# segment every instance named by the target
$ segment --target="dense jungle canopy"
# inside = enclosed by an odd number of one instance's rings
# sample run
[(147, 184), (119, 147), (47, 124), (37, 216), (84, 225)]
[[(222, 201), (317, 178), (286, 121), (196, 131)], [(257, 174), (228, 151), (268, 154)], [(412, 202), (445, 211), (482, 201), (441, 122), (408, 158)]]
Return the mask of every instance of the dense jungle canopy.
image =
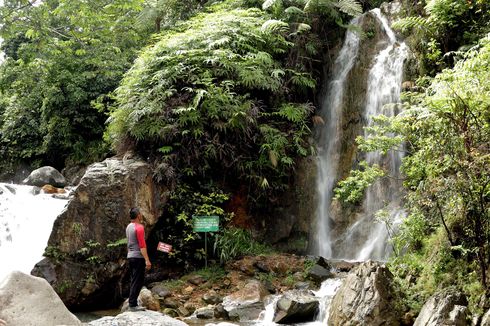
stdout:
[[(233, 0), (217, 1), (195, 0), (79, 0), (6, 0), (0, 10), (0, 34), (5, 58), (0, 67), (0, 171), (4, 179), (14, 175), (20, 166), (52, 165), (57, 168), (86, 165), (116, 154), (136, 153), (154, 165), (154, 179), (172, 186), (174, 200), (168, 210), (176, 220), (185, 221), (196, 212), (228, 216), (223, 208), (229, 193), (245, 187), (250, 210), (255, 213), (273, 204), (291, 185), (297, 163), (303, 158), (315, 155), (313, 127), (324, 122), (317, 114), (319, 93), (325, 80), (323, 64), (332, 59), (329, 54), (342, 37), (350, 19), (381, 4), (380, 0)], [(391, 267), (408, 293), (408, 304), (417, 310), (422, 302), (438, 288), (453, 285), (468, 293), (476, 310), (482, 294), (489, 294), (490, 229), (490, 3), (486, 0), (402, 0), (400, 16), (393, 26), (406, 38), (418, 62), (413, 88), (403, 94), (404, 112), (395, 118), (377, 117), (377, 126), (370, 129), (371, 137), (359, 140), (359, 148), (365, 151), (397, 149), (407, 151), (402, 166), (408, 216), (393, 241), (395, 252)], [(361, 163), (362, 168), (340, 183), (336, 193), (345, 205), (353, 205), (376, 177), (390, 175)], [(416, 281), (407, 279), (406, 275), (416, 275)]]

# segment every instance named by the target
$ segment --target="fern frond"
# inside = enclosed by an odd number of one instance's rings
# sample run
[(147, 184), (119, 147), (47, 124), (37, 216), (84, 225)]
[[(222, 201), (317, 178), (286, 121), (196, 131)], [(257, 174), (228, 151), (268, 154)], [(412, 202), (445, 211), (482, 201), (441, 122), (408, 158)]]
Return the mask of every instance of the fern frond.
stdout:
[(338, 0), (338, 2), (336, 6), (339, 10), (349, 15), (354, 17), (358, 16), (362, 14), (362, 6), (358, 1), (354, 0)]
[(290, 29), (288, 24), (284, 22), (279, 20), (272, 19), (263, 23), (261, 30), (264, 32), (286, 32)]
[(274, 6), (281, 5), (282, 5), (282, 0), (265, 0), (262, 5), (262, 9), (265, 10), (266, 10)]
[(396, 30), (398, 30), (404, 33), (416, 28), (428, 30), (430, 29), (430, 25), (427, 19), (423, 17), (419, 16), (409, 16), (411, 17), (406, 17), (398, 20), (392, 24), (392, 28)]
[(301, 24), (298, 24), (296, 31), (297, 34), (299, 34), (310, 31), (311, 30), (311, 26), (307, 24), (303, 23), (299, 23)]
[(292, 77), (291, 76), (291, 81), (293, 85), (303, 88), (310, 88), (312, 89), (316, 87), (316, 83), (314, 79), (312, 79), (310, 75), (305, 73), (294, 73)]
[(291, 7), (286, 8), (284, 12), (289, 16), (298, 16), (303, 15), (306, 13), (301, 9), (300, 8), (293, 6), (289, 6)]

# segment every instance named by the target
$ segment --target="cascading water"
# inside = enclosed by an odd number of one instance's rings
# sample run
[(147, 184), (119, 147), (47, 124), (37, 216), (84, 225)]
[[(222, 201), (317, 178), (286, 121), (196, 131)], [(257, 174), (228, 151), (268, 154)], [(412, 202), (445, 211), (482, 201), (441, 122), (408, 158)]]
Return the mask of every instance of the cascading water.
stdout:
[(6, 184), (0, 183), (0, 281), (10, 272), (16, 270), (29, 274), (36, 263), (42, 259), (53, 225), (55, 219), (61, 213), (68, 201), (67, 200), (55, 198), (51, 195), (40, 193), (36, 195), (33, 186)]
[[(335, 63), (335, 68), (322, 109), (322, 115), (328, 120), (320, 133), (318, 166), (319, 174), (317, 183), (319, 199), (317, 212), (316, 253), (327, 258), (335, 258), (353, 260), (365, 260), (370, 259), (385, 260), (389, 254), (387, 243), (388, 233), (383, 223), (375, 223), (374, 216), (378, 210), (385, 208), (392, 220), (400, 220), (404, 213), (401, 207), (399, 190), (401, 186), (395, 178), (383, 180), (370, 187), (365, 196), (361, 210), (346, 229), (333, 235), (330, 224), (332, 212), (331, 207), (334, 187), (339, 177), (340, 149), (339, 145), (342, 134), (342, 120), (345, 107), (344, 89), (350, 72), (354, 66), (354, 60), (358, 57), (360, 40), (355, 33), (348, 32), (342, 49)], [(408, 54), (407, 45), (398, 42), (386, 19), (378, 8), (371, 11), (385, 36), (381, 42), (385, 44), (373, 59), (368, 73), (363, 116), (368, 126), (373, 122), (371, 117), (381, 114), (392, 116), (398, 113), (395, 105), (388, 106), (387, 104), (399, 102), (404, 62)], [(401, 160), (401, 152), (392, 152), (385, 156), (376, 152), (367, 154), (366, 159), (369, 164), (378, 164), (389, 170), (392, 176), (397, 176)], [(359, 26), (359, 20), (354, 20), (351, 24)]]
[[(319, 305), (318, 314), (315, 321), (311, 322), (303, 323), (301, 325), (309, 326), (326, 325), (329, 316), (330, 302), (342, 283), (341, 279), (334, 278), (323, 281), (318, 291), (313, 291), (314, 296), (318, 299)], [(263, 326), (278, 325), (273, 320), (277, 303), (282, 296), (275, 295), (270, 297), (266, 305), (265, 309), (261, 314), (257, 323), (257, 325)]]
[[(330, 83), (326, 98), (327, 100), (323, 103), (322, 110), (326, 119), (326, 125), (320, 132), (320, 138), (318, 162), (318, 176), (317, 190), (319, 194), (319, 203), (317, 209), (317, 221), (316, 250), (318, 254), (324, 257), (332, 257), (332, 251), (331, 244), (328, 240), (330, 237), (329, 207), (332, 199), (334, 184), (337, 176), (337, 171), (338, 159), (335, 159), (340, 149), (339, 144), (344, 91), (344, 87), (347, 77), (353, 66), (359, 50), (360, 39), (358, 33), (348, 30), (344, 44), (335, 62), (335, 69), (333, 73), (333, 77)], [(353, 25), (359, 24), (357, 18), (350, 23)]]

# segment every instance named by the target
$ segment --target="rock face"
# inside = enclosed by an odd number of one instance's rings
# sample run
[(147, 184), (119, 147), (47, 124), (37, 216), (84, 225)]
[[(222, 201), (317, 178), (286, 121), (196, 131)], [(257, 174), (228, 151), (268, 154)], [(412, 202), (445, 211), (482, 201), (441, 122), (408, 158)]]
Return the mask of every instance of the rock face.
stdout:
[(147, 235), (162, 213), (166, 190), (153, 183), (151, 169), (147, 163), (134, 159), (122, 159), (112, 158), (89, 166), (66, 208), (55, 221), (45, 254), (47, 258), (37, 264), (32, 273), (47, 279), (68, 307), (75, 309), (86, 309), (110, 307), (122, 301), (122, 280), (125, 275), (126, 259), (125, 229), (129, 221), (129, 211), (131, 207), (139, 207), (143, 215)]
[(319, 300), (307, 291), (289, 291), (282, 296), (277, 302), (276, 309), (273, 320), (276, 323), (282, 324), (299, 323), (313, 321), (319, 310)]
[(18, 326), (59, 325), (81, 325), (82, 323), (71, 313), (70, 313), (61, 300), (46, 280), (18, 272), (13, 272), (8, 275), (0, 286), (0, 320), (4, 320), (8, 326)]
[(55, 187), (63, 187), (67, 185), (67, 183), (63, 175), (59, 171), (52, 167), (48, 166), (44, 166), (33, 171), (30, 174), (27, 178), (23, 180), (24, 184), (41, 187), (47, 184), (51, 185)]
[(328, 325), (348, 325), (352, 326), (357, 325), (369, 326), (382, 325), (391, 325), (395, 326), (400, 324), (399, 318), (403, 315), (397, 311), (394, 293), (391, 286), (392, 280), (392, 275), (386, 267), (376, 262), (369, 261), (358, 266), (349, 273), (338, 291), (332, 300), (330, 314), (328, 321)]
[(90, 326), (132, 326), (136, 325), (155, 326), (187, 326), (187, 324), (183, 322), (165, 315), (161, 313), (152, 311), (144, 311), (140, 312), (127, 312), (120, 314), (115, 317), (104, 317), (100, 319), (93, 321), (88, 324)]
[(223, 306), (231, 320), (248, 321), (257, 319), (260, 313), (264, 308), (263, 298), (269, 294), (262, 283), (256, 280), (251, 280), (242, 289), (228, 296), (223, 299)]
[(463, 294), (450, 289), (446, 289), (433, 295), (424, 305), (415, 321), (414, 326), (434, 326), (438, 325), (455, 326), (463, 326), (472, 324), (466, 319), (468, 318), (467, 299)]
[(482, 317), (481, 324), (479, 325), (484, 326), (490, 326), (490, 310), (488, 310)]

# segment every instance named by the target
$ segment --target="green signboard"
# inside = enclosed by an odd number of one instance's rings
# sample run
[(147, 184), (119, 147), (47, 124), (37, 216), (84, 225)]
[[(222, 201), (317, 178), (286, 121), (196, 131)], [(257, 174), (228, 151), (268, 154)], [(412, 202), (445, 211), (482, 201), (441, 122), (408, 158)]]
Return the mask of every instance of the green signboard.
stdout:
[(193, 216), (194, 218), (193, 222), (194, 222), (193, 228), (195, 232), (215, 232), (219, 230), (219, 217), (217, 216)]

